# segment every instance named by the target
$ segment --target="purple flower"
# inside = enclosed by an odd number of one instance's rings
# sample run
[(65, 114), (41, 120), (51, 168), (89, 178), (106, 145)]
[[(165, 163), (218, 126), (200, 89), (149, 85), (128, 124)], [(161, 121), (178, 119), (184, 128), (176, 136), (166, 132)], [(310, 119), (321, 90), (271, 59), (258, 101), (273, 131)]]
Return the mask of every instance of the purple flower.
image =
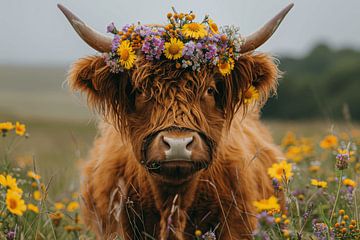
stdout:
[(183, 51), (183, 56), (186, 56), (191, 57), (193, 55), (195, 48), (195, 43), (192, 41), (187, 42), (184, 46)]
[(258, 219), (258, 220), (260, 224), (271, 225), (274, 223), (274, 217), (269, 215), (268, 215), (266, 211), (264, 211), (262, 212), (255, 217)]
[(115, 52), (116, 51), (118, 47), (120, 42), (120, 38), (119, 35), (115, 35), (112, 42), (112, 52)]
[(216, 240), (216, 236), (214, 232), (210, 231), (209, 231), (205, 233), (200, 237), (204, 240)]
[(212, 59), (215, 57), (216, 57), (217, 53), (217, 46), (214, 44), (209, 44), (207, 47), (207, 51), (205, 55), (205, 58), (210, 61)]
[(15, 239), (16, 235), (16, 232), (12, 230), (11, 230), (7, 233), (6, 238), (7, 240), (11, 240)]
[(313, 231), (315, 236), (320, 240), (326, 240), (327, 238), (328, 227), (327, 226), (325, 223), (317, 222), (317, 221), (315, 218), (312, 222)]
[(343, 170), (347, 168), (348, 167), (348, 163), (350, 159), (350, 157), (348, 153), (344, 154), (339, 153), (336, 157), (337, 161), (336, 162), (336, 166), (339, 170)]
[(113, 22), (111, 23), (107, 26), (107, 33), (111, 33), (116, 34), (117, 30)]
[(143, 45), (141, 49), (145, 55), (146, 60), (160, 59), (162, 53), (164, 49), (164, 45), (165, 41), (158, 36), (154, 35), (148, 35), (144, 40), (144, 41)]
[(127, 25), (123, 26), (122, 30), (123, 32), (127, 32), (128, 30), (132, 25), (133, 24), (125, 24)]

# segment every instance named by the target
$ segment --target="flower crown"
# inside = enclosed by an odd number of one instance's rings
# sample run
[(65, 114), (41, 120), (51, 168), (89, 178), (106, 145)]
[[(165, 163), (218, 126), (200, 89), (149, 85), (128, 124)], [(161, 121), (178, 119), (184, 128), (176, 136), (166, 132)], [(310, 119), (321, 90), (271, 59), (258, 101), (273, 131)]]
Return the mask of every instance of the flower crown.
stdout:
[(200, 70), (201, 66), (207, 65), (217, 67), (222, 75), (228, 75), (234, 67), (234, 61), (238, 59), (241, 55), (240, 50), (244, 40), (239, 33), (239, 29), (233, 26), (226, 26), (219, 28), (207, 14), (201, 22), (194, 22), (195, 14), (191, 12), (187, 14), (182, 13), (178, 13), (173, 9), (174, 13), (167, 13), (168, 24), (163, 26), (157, 25), (152, 25), (130, 24), (126, 25), (119, 31), (112, 22), (107, 28), (107, 32), (114, 34), (111, 52), (105, 54), (105, 60), (112, 72), (117, 73), (121, 71), (129, 70), (133, 68), (138, 52), (142, 53), (148, 61), (167, 60), (173, 60), (177, 69), (191, 69), (194, 71)]

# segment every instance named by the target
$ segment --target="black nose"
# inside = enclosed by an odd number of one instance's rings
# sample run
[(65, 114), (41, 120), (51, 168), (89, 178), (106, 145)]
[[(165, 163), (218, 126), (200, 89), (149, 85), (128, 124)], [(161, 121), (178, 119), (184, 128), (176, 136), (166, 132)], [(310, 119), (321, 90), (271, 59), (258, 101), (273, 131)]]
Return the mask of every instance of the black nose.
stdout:
[(179, 159), (186, 160), (190, 160), (191, 156), (191, 145), (194, 141), (194, 137), (193, 136), (185, 137), (169, 137), (163, 136), (162, 140), (164, 143), (168, 148), (169, 149), (165, 150), (166, 160), (181, 160)]

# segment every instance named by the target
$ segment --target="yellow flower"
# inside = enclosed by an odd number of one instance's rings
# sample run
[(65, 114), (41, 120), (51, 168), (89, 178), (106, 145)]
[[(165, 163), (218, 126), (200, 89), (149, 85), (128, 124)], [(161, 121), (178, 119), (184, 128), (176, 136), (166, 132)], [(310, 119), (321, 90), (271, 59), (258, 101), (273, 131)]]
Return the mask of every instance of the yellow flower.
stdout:
[(257, 210), (257, 212), (267, 211), (272, 210), (280, 210), (280, 206), (278, 202), (278, 199), (274, 196), (272, 196), (268, 199), (263, 199), (259, 201), (255, 201), (253, 202), (253, 206), (255, 206)]
[(35, 213), (39, 213), (39, 208), (37, 206), (30, 203), (30, 204), (27, 205), (27, 209), (34, 212)]
[(250, 86), (244, 94), (244, 103), (247, 104), (252, 102), (258, 99), (259, 99), (259, 94), (257, 90), (254, 86)]
[(79, 226), (73, 225), (75, 226), (70, 225), (66, 225), (65, 227), (64, 225), (64, 230), (66, 230), (68, 232), (72, 232), (81, 231), (81, 227)]
[(16, 134), (20, 136), (23, 136), (25, 134), (26, 130), (26, 129), (25, 125), (18, 122), (16, 122), (15, 129)]
[(291, 145), (295, 145), (296, 143), (296, 137), (295, 133), (288, 131), (290, 132), (287, 132), (285, 136), (283, 138), (281, 144), (281, 146), (286, 147)]
[(210, 29), (214, 34), (218, 34), (219, 33), (217, 24), (215, 23), (214, 22), (212, 19), (209, 19), (208, 22)]
[(73, 201), (69, 203), (67, 207), (67, 211), (72, 212), (78, 209), (79, 207), (79, 203), (74, 201)]
[(287, 159), (291, 160), (297, 163), (301, 161), (303, 159), (302, 152), (302, 148), (299, 146), (290, 146), (287, 150), (286, 154), (285, 154)]
[(60, 222), (63, 217), (63, 214), (59, 212), (54, 212), (56, 213), (51, 213), (50, 212), (49, 217), (52, 221), (54, 225), (55, 227), (56, 225), (56, 227), (60, 225)]
[(32, 178), (36, 180), (38, 180), (42, 177), (41, 176), (32, 171), (28, 171), (27, 174), (30, 178)]
[(65, 205), (64, 204), (60, 202), (56, 202), (54, 205), (55, 209), (57, 210), (61, 210), (65, 208)]
[(228, 60), (226, 61), (222, 60), (224, 61), (219, 61), (218, 66), (218, 68), (221, 74), (225, 76), (226, 75), (230, 74), (231, 70), (233, 70), (234, 66), (234, 60), (232, 58), (228, 58)]
[(14, 191), (10, 190), (8, 190), (6, 196), (6, 201), (7, 209), (12, 213), (19, 216), (21, 216), (24, 214), (22, 213), (26, 211), (26, 206), (24, 200), (22, 199), (20, 194)]
[(308, 167), (308, 170), (311, 172), (318, 172), (320, 170), (320, 166), (316, 165), (312, 165)]
[(195, 235), (196, 237), (200, 237), (202, 235), (202, 231), (198, 229), (196, 230), (195, 231)]
[(311, 179), (311, 185), (316, 186), (320, 188), (327, 188), (327, 182), (323, 181), (319, 181), (315, 179)]
[(36, 201), (40, 201), (42, 199), (42, 195), (40, 191), (38, 190), (37, 190), (33, 192), (33, 197)]
[(355, 169), (355, 173), (360, 174), (360, 163), (356, 163), (355, 167), (354, 171)]
[(126, 69), (128, 69), (132, 68), (136, 59), (136, 56), (134, 51), (130, 44), (130, 42), (129, 40), (125, 40), (124, 42), (123, 40), (117, 50), (117, 54), (118, 54), (120, 58), (119, 61), (121, 65), (122, 66)]
[(347, 178), (343, 180), (343, 184), (346, 186), (349, 186), (355, 188), (357, 184), (356, 183), (356, 182), (350, 179)]
[(10, 122), (0, 122), (0, 131), (5, 132), (9, 131), (13, 129), (14, 129), (14, 125)]
[(165, 45), (164, 53), (167, 58), (171, 60), (173, 59), (174, 60), (180, 58), (182, 55), (182, 51), (184, 47), (184, 43), (180, 40), (176, 38), (172, 38), (171, 37), (170, 42), (166, 42)]
[(23, 191), (17, 185), (16, 179), (9, 175), (3, 176), (5, 175), (0, 174), (0, 185), (7, 187), (13, 191), (18, 193), (18, 194), (22, 195)]
[(271, 168), (268, 169), (268, 173), (271, 178), (275, 178), (280, 181), (284, 179), (282, 178), (285, 177), (287, 181), (288, 180), (293, 176), (292, 168), (292, 164), (288, 163), (285, 160), (279, 163), (274, 163)]
[(338, 144), (338, 140), (336, 136), (332, 135), (329, 135), (325, 137), (320, 143), (320, 147), (324, 149), (330, 149), (336, 147)]
[(207, 35), (207, 31), (206, 30), (205, 25), (198, 23), (188, 23), (183, 25), (182, 30), (183, 35), (189, 38), (200, 39), (198, 38), (203, 38)]

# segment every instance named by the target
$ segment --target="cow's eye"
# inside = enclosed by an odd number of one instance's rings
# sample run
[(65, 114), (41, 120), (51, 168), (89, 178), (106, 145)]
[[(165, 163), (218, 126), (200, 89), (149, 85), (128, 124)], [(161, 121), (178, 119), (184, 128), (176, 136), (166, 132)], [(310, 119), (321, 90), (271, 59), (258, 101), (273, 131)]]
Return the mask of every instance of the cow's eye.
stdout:
[(216, 90), (212, 87), (209, 87), (207, 90), (207, 94), (210, 95), (214, 95), (215, 91)]

